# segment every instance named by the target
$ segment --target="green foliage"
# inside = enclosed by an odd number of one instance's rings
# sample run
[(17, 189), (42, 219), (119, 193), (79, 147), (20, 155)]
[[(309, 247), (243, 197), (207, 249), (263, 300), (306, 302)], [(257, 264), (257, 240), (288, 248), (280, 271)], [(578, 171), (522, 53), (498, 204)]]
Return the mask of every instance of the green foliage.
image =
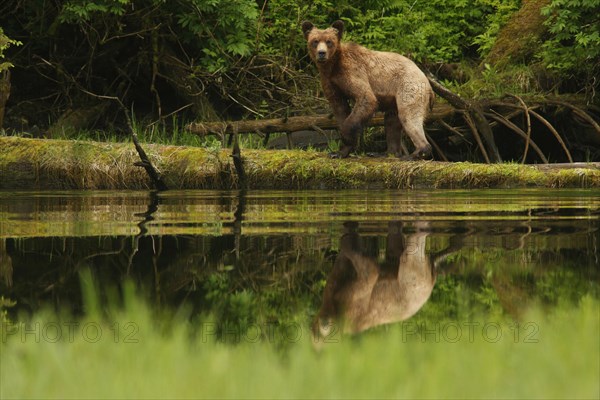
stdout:
[[(227, 67), (231, 57), (250, 55), (254, 41), (253, 37), (256, 27), (257, 11), (256, 2), (249, 0), (183, 0), (172, 2), (161, 0), (154, 0), (147, 2), (132, 0), (79, 0), (65, 2), (59, 15), (59, 20), (65, 23), (76, 24), (87, 30), (90, 26), (100, 33), (105, 33), (104, 37), (116, 35), (133, 35), (129, 21), (133, 19), (135, 23), (142, 23), (141, 29), (137, 34), (147, 34), (163, 28), (170, 28), (170, 34), (175, 34), (192, 50), (201, 52), (201, 66), (212, 72)], [(173, 20), (177, 24), (170, 24)], [(140, 11), (144, 14), (141, 18)]]
[(238, 289), (239, 281), (230, 274), (235, 274), (232, 266), (225, 266), (226, 271), (211, 274), (203, 283), (204, 300), (209, 310), (209, 315), (201, 315), (199, 319), (207, 319), (213, 322), (215, 338), (223, 342), (237, 344), (245, 338), (250, 337), (283, 347), (293, 344), (285, 338), (294, 337), (299, 326), (306, 324), (305, 318), (307, 314), (313, 314), (311, 297), (306, 293), (290, 293), (289, 289), (278, 286), (264, 287), (259, 290)]
[(485, 30), (481, 33), (475, 36), (473, 43), (478, 46), (478, 51), (481, 55), (485, 55), (490, 51), (494, 44), (501, 27), (507, 22), (512, 13), (518, 10), (521, 0), (479, 0), (478, 3), (492, 12), (486, 15), (484, 24)]
[(535, 74), (533, 70), (525, 65), (511, 65), (507, 68), (500, 68), (494, 65), (484, 63), (482, 67), (474, 67), (470, 65), (462, 64), (461, 67), (471, 79), (464, 83), (450, 82), (444, 82), (445, 86), (454, 91), (467, 98), (501, 97), (508, 93), (519, 95), (532, 95), (537, 93), (539, 89), (535, 84)]
[(257, 311), (256, 294), (246, 290), (232, 291), (230, 287), (228, 274), (224, 272), (210, 275), (203, 285), (206, 292), (205, 300), (211, 305), (212, 316), (218, 320), (218, 327), (217, 334), (225, 338), (228, 333), (244, 334), (256, 322), (255, 318)]
[(111, 14), (117, 16), (125, 15), (127, 5), (133, 6), (130, 0), (81, 0), (79, 1), (67, 1), (63, 6), (62, 12), (59, 17), (61, 21), (65, 22), (76, 23), (83, 21), (89, 22), (96, 17), (103, 14)]
[(542, 9), (542, 14), (548, 18), (545, 23), (551, 37), (543, 43), (539, 56), (547, 68), (566, 75), (582, 73), (592, 77), (600, 71), (600, 0), (552, 0), (549, 5)]
[(393, 51), (409, 54), (418, 60), (441, 61), (456, 61), (466, 56), (471, 57), (476, 49), (483, 53), (490, 48), (500, 27), (519, 6), (520, 0), (503, 1), (499, 0), (464, 0), (453, 2), (438, 0), (427, 2), (417, 2), (409, 0), (363, 1), (350, 1), (336, 2), (320, 0), (314, 2), (282, 0), (269, 1), (261, 20), (264, 26), (260, 50), (270, 53), (281, 51), (286, 55), (296, 56), (305, 54), (305, 45), (299, 29), (300, 22), (304, 19), (309, 19), (318, 26), (324, 27), (340, 17), (347, 25), (347, 38), (374, 49)]
[(0, 27), (0, 73), (14, 66), (13, 64), (4, 60), (5, 56), (3, 51), (7, 50), (10, 46), (15, 45), (17, 46), (23, 44), (19, 41), (11, 39), (4, 34), (2, 27)]
[(188, 6), (180, 11), (174, 10), (178, 23), (184, 31), (186, 42), (192, 43), (202, 39), (206, 41), (203, 45), (201, 50), (204, 55), (205, 66), (212, 72), (226, 65), (224, 59), (219, 59), (219, 55), (225, 53), (230, 56), (245, 56), (251, 53), (254, 43), (254, 33), (256, 29), (256, 19), (258, 14), (255, 2), (247, 0), (190, 0)]
[(579, 279), (574, 271), (578, 265), (571, 265), (554, 271), (550, 271), (541, 276), (535, 283), (535, 290), (541, 301), (546, 304), (566, 304), (581, 301), (581, 294), (587, 294), (593, 296), (598, 297), (600, 287), (595, 282), (591, 282)]
[(259, 49), (261, 53), (299, 59), (306, 56), (306, 45), (300, 29), (301, 20), (309, 19), (318, 26), (325, 26), (333, 21), (336, 16), (333, 12), (334, 8), (333, 2), (328, 0), (303, 1), (281, 0), (263, 1), (264, 6), (259, 21), (260, 36)]
[[(339, 18), (346, 22), (346, 38), (373, 49), (403, 53), (422, 63), (459, 63), (463, 65), (479, 65), (496, 43), (498, 32), (521, 5), (521, 0), (385, 0), (381, 1), (335, 0), (71, 0), (21, 2), (13, 0), (0, 8), (0, 72), (13, 64), (3, 62), (4, 50), (23, 41), (26, 47), (11, 60), (20, 70), (13, 83), (20, 90), (11, 92), (11, 103), (24, 107), (22, 118), (18, 110), (7, 113), (15, 121), (29, 120), (29, 125), (50, 125), (68, 110), (103, 100), (89, 94), (118, 97), (128, 107), (135, 105), (135, 113), (155, 118), (177, 112), (179, 118), (238, 119), (253, 115), (273, 117), (320, 111), (324, 106), (313, 71), (306, 73), (306, 68), (312, 68), (300, 28), (301, 21), (307, 18), (322, 28)], [(494, 94), (508, 91), (522, 93), (537, 89), (536, 79), (541, 81), (540, 65), (556, 73), (558, 79), (571, 78), (581, 87), (594, 82), (600, 69), (600, 37), (597, 18), (600, 0), (552, 0), (543, 12), (547, 17), (548, 35), (536, 53), (538, 64), (519, 74), (515, 83), (509, 75), (493, 76), (502, 69), (491, 65), (483, 70), (484, 77), (464, 90), (452, 87), (462, 94)], [(106, 107), (100, 120), (106, 125), (113, 125), (117, 107)], [(480, 77), (481, 71), (472, 68), (473, 76)]]
[(473, 57), (477, 49), (476, 45), (489, 47), (498, 31), (499, 27), (518, 6), (519, 0), (504, 1), (494, 0), (464, 0), (453, 2), (442, 0), (435, 0), (428, 2), (416, 2), (408, 0), (388, 0), (384, 2), (345, 2), (343, 6), (337, 8), (339, 15), (346, 23), (351, 32), (349, 38), (374, 49), (396, 51), (407, 54), (420, 61), (445, 62), (457, 61), (464, 57)]
[(16, 303), (13, 301), (4, 297), (5, 296), (0, 296), (0, 324), (4, 329), (4, 324), (11, 324), (11, 322), (9, 318), (8, 317), (8, 308), (14, 307)]

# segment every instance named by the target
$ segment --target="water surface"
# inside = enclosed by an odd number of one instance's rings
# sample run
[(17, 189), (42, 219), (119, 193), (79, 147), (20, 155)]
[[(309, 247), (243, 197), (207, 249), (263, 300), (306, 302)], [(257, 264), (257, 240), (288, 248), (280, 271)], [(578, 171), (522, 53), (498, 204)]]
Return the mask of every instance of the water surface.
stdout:
[(0, 192), (0, 293), (17, 303), (10, 314), (30, 314), (44, 307), (81, 311), (80, 271), (90, 269), (102, 294), (131, 279), (157, 309), (187, 309), (191, 318), (214, 320), (214, 334), (237, 341), (245, 332), (259, 329), (259, 337), (268, 338), (270, 328), (280, 332), (300, 329), (325, 338), (342, 333), (351, 334), (399, 323), (432, 324), (450, 320), (459, 325), (475, 319), (511, 318), (517, 322), (531, 304), (540, 303), (549, 308), (561, 302), (575, 305), (584, 295), (598, 297), (600, 254), (600, 190), (447, 190), (415, 191), (171, 191), (160, 193), (122, 191), (74, 192)]

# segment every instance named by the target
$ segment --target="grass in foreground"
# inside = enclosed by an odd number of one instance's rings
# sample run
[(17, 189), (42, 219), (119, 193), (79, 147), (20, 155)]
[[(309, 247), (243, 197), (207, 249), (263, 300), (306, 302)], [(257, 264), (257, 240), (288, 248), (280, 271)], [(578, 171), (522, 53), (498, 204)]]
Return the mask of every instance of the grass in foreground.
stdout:
[[(257, 336), (246, 336), (236, 345), (227, 345), (213, 340), (214, 325), (192, 326), (187, 322), (158, 323), (141, 300), (130, 300), (124, 309), (113, 312), (110, 322), (91, 314), (76, 321), (57, 317), (51, 313), (39, 313), (28, 328), (3, 324), (0, 369), (0, 398), (186, 398), (266, 397), (321, 398), (326, 397), (381, 398), (596, 398), (600, 396), (599, 302), (586, 297), (577, 308), (560, 307), (547, 315), (540, 310), (530, 312), (524, 319), (529, 325), (516, 336), (514, 327), (506, 323), (492, 324), (481, 322), (470, 332), (467, 324), (431, 326), (429, 333), (418, 335), (410, 324), (400, 324), (355, 338), (333, 336), (330, 343), (313, 344), (307, 327), (298, 327), (297, 334), (286, 338), (294, 343), (279, 351), (268, 336), (255, 343)], [(458, 336), (456, 326), (461, 326), (462, 333)]]

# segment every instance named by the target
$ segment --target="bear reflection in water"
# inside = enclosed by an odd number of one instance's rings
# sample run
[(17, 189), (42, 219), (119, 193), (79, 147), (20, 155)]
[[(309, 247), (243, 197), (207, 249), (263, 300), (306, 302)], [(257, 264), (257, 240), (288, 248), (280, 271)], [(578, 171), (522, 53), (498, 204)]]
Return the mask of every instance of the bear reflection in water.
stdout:
[(324, 290), (322, 304), (313, 326), (313, 334), (317, 337), (327, 338), (336, 333), (358, 333), (375, 326), (401, 321), (410, 318), (425, 304), (430, 296), (436, 280), (436, 260), (441, 260), (457, 249), (447, 249), (434, 258), (426, 253), (426, 239), (429, 234), (427, 223), (416, 222), (410, 233), (404, 235), (402, 222), (390, 222), (388, 230), (385, 260), (381, 265), (373, 258), (366, 255), (361, 248), (361, 239), (357, 231), (358, 223), (345, 223), (339, 252), (335, 260)]

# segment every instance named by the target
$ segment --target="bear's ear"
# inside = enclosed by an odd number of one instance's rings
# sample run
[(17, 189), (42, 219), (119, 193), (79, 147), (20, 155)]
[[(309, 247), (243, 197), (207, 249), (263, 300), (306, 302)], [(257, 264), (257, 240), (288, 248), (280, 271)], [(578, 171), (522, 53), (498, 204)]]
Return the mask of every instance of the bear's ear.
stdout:
[(308, 38), (308, 35), (310, 32), (314, 27), (313, 23), (305, 20), (306, 21), (303, 21), (301, 25), (303, 33), (305, 38)]
[(332, 27), (338, 31), (338, 39), (342, 40), (341, 39), (344, 32), (344, 22), (341, 20), (336, 20), (332, 25)]

